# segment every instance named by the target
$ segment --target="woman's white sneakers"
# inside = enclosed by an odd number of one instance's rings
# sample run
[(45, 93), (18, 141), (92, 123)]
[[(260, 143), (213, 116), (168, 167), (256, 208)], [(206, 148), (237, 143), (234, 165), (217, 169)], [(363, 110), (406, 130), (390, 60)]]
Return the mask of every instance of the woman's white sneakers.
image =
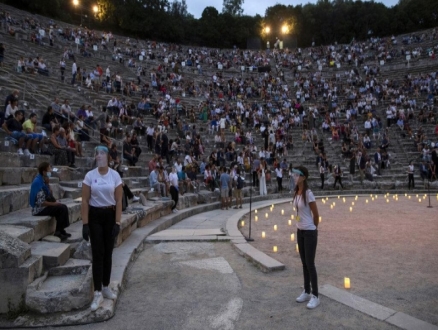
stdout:
[(303, 291), (300, 296), (296, 298), (296, 302), (300, 303), (311, 300), (311, 294), (308, 294), (304, 291)]
[(94, 297), (91, 306), (91, 311), (96, 311), (100, 306), (103, 302), (103, 297), (101, 292), (97, 291), (94, 292)]
[(300, 303), (308, 301), (310, 302), (307, 304), (307, 308), (309, 309), (313, 309), (320, 305), (320, 299), (312, 294), (309, 294), (304, 291), (303, 291), (300, 296), (296, 298), (296, 302)]
[(319, 307), (320, 301), (319, 297), (317, 297), (312, 294), (311, 297), (311, 298), (308, 304), (307, 303), (307, 308), (309, 309), (313, 309), (317, 307), (318, 305)]
[(112, 292), (112, 291), (109, 287), (105, 287), (105, 285), (102, 289), (102, 293), (103, 297), (107, 299), (114, 300), (117, 298), (116, 294)]
[(114, 300), (117, 298), (116, 294), (112, 292), (112, 290), (108, 287), (102, 287), (102, 292), (96, 291), (94, 293), (94, 297), (91, 306), (91, 311), (95, 311), (100, 307), (104, 300), (104, 298), (112, 300)]

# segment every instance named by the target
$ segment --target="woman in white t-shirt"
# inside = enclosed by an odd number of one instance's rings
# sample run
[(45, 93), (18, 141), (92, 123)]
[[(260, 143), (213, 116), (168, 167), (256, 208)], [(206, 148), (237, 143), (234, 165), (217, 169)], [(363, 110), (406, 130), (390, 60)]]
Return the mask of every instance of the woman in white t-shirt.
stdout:
[(307, 168), (300, 166), (292, 170), (293, 176), (295, 183), (295, 193), (293, 199), (293, 206), (297, 213), (297, 239), (299, 252), (303, 267), (304, 283), (304, 290), (296, 300), (299, 304), (308, 300), (307, 308), (312, 309), (317, 307), (320, 303), (318, 295), (318, 287), (317, 274), (315, 264), (315, 258), (318, 234), (317, 227), (319, 223), (319, 214), (314, 195), (308, 187), (307, 179), (309, 174)]
[(105, 146), (97, 146), (95, 149), (95, 158), (97, 167), (86, 174), (82, 186), (82, 204), (81, 211), (83, 226), (82, 236), (87, 242), (90, 237), (93, 261), (92, 268), (94, 287), (94, 297), (91, 307), (91, 311), (96, 311), (100, 306), (105, 298), (115, 300), (117, 297), (108, 286), (110, 282), (112, 259), (112, 253), (114, 244), (114, 240), (118, 237), (120, 230), (122, 207), (122, 180), (119, 174), (108, 166), (109, 160), (109, 149)]

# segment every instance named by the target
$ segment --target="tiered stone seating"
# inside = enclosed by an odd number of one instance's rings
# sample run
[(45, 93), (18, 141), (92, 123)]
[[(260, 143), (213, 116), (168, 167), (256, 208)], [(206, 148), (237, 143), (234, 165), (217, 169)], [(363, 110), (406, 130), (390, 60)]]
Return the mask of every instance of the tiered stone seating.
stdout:
[[(74, 235), (65, 242), (52, 242), (55, 222), (51, 217), (33, 217), (28, 206), (29, 187), (36, 172), (36, 166), (43, 161), (53, 162), (52, 157), (43, 155), (19, 156), (11, 143), (5, 145), (5, 132), (0, 132), (0, 254), (5, 253), (12, 260), (5, 264), (0, 263), (0, 273), (5, 281), (0, 281), (0, 291), (5, 293), (0, 300), (0, 313), (20, 309), (25, 298), (26, 307), (43, 314), (60, 311), (65, 312), (83, 308), (90, 303), (92, 291), (89, 261), (75, 254), (81, 241), (80, 203), (75, 201), (81, 194), (80, 184), (86, 172), (92, 167), (94, 147), (98, 144), (98, 133), (92, 132), (92, 141), (82, 143), (85, 157), (77, 158), (75, 169), (57, 165), (50, 182), (56, 198), (67, 204), (69, 209), (70, 223), (69, 231)], [(33, 44), (29, 40), (29, 31), (20, 31), (13, 38), (6, 31), (0, 27), (0, 39), (7, 47), (4, 65), (0, 70), (3, 87), (0, 92), (3, 99), (14, 89), (20, 89), (21, 107), (26, 101), (31, 109), (37, 112), (40, 118), (54, 97), (70, 99), (73, 110), (85, 103), (92, 104), (94, 108), (106, 105), (110, 97), (107, 93), (70, 86), (70, 60), (67, 65), (65, 82), (61, 82), (58, 66), (64, 47), (76, 49), (76, 44), (56, 38), (54, 46)], [(123, 215), (121, 230), (116, 245), (123, 249), (123, 244), (137, 228), (146, 226), (158, 218), (169, 217), (171, 201), (157, 197), (150, 191), (147, 164), (153, 155), (147, 152), (146, 141), (140, 136), (140, 145), (143, 150), (137, 167), (129, 166), (123, 180), (134, 193), (144, 193), (149, 200), (146, 206), (132, 204)], [(366, 181), (362, 186), (356, 176), (351, 182), (344, 176), (344, 184), (350, 193), (376, 193), (389, 191), (400, 192), (406, 189), (406, 167), (409, 161), (418, 157), (418, 153), (412, 152), (412, 141), (400, 137), (397, 127), (389, 130), (391, 142), (390, 152), (396, 156), (391, 163), (391, 169), (383, 171), (383, 175), (372, 182)], [(293, 138), (294, 146), (285, 158), (294, 165), (303, 164), (309, 168), (311, 189), (318, 194), (320, 181), (311, 145), (302, 140), (302, 127), (293, 127), (288, 134)], [(403, 58), (396, 58), (380, 67), (380, 80), (388, 78), (400, 80), (408, 73), (426, 73), (437, 69), (438, 65), (423, 57), (410, 62), (408, 69)], [(76, 54), (78, 67), (85, 66), (88, 70), (100, 64), (103, 69), (110, 64), (112, 72), (119, 71), (124, 80), (136, 79), (134, 70), (113, 60), (111, 51), (98, 50), (89, 58)], [(207, 207), (217, 207), (219, 192), (209, 192), (202, 184), (200, 189), (180, 196), (177, 209), (184, 210), (203, 204)], [(16, 72), (16, 61), (21, 56), (43, 56), (51, 72), (49, 77)], [(348, 174), (348, 160), (343, 159), (340, 153), (341, 142), (331, 140), (331, 136), (318, 129), (318, 136), (324, 140), (326, 154), (331, 164), (339, 164), (344, 172)], [(203, 76), (186, 67), (183, 71), (184, 81), (199, 84), (211, 81), (211, 76), (219, 70), (213, 65), (203, 65)], [(204, 128), (201, 134), (206, 157), (216, 148), (213, 137), (206, 132), (206, 125), (196, 120), (196, 125)], [(241, 73), (235, 64), (231, 69), (221, 71), (224, 77), (259, 77), (255, 71)], [(341, 68), (332, 68), (324, 65), (321, 74), (327, 79), (354, 67), (342, 64)], [(142, 65), (146, 67), (146, 77), (163, 62), (162, 54), (157, 49), (157, 59), (144, 61)], [(194, 97), (179, 97), (185, 107), (197, 109), (198, 105), (206, 99), (202, 96)], [(285, 79), (294, 95), (295, 68), (286, 68)], [(255, 196), (259, 193), (250, 187), (252, 173), (245, 173), (247, 185), (243, 192), (244, 197)], [(277, 187), (274, 174), (268, 185), (268, 198), (276, 198)], [(5, 8), (18, 18), (23, 18), (29, 14), (1, 4), (0, 8)], [(51, 290), (66, 279), (71, 283), (53, 296)], [(382, 116), (389, 102), (382, 102), (376, 111)], [(161, 94), (155, 90), (151, 101), (157, 102)], [(168, 130), (169, 140), (177, 137), (175, 130)], [(232, 141), (235, 134), (226, 131), (226, 141)], [(261, 138), (253, 131), (257, 146), (261, 145)], [(356, 124), (362, 131), (363, 119), (359, 117)], [(153, 116), (147, 116), (146, 122), (157, 123)], [(346, 104), (346, 96), (339, 96), (339, 103)], [(137, 104), (139, 95), (127, 99)], [(317, 99), (304, 106), (319, 104), (321, 100)], [(428, 133), (433, 129), (432, 124), (424, 125)], [(338, 194), (333, 189), (329, 188), (323, 193)], [(55, 22), (61, 26), (76, 28), (61, 22)], [(369, 60), (364, 64), (375, 65), (374, 60)], [(315, 71), (304, 69), (300, 73), (310, 73)], [(180, 96), (178, 92), (170, 92), (173, 97)], [(427, 42), (426, 46), (434, 46), (433, 42)], [(37, 17), (48, 24), (48, 19)], [(417, 173), (414, 178), (419, 182), (420, 178)], [(114, 140), (121, 147), (121, 140)], [(203, 180), (202, 175), (198, 175), (199, 181)], [(282, 186), (288, 186), (285, 179)], [(174, 217), (179, 221), (182, 215)], [(8, 298), (12, 305), (7, 306)], [(417, 184), (417, 191), (422, 191)]]

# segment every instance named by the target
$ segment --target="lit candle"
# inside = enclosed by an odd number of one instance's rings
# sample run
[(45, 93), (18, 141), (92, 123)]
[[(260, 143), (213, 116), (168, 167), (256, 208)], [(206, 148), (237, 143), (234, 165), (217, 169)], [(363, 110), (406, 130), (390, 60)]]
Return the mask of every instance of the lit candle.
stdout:
[(336, 206), (336, 204), (337, 203), (333, 202), (333, 206)]
[(350, 282), (350, 278), (346, 277), (344, 279), (344, 286), (346, 289), (350, 289), (351, 287)]
[(371, 197), (374, 195), (370, 194), (370, 198)]
[(244, 227), (245, 222), (242, 220), (241, 222), (241, 226)]
[(262, 231), (262, 238), (265, 238), (266, 236), (264, 231)]
[(288, 224), (291, 225), (292, 225), (292, 220), (288, 220)]
[(274, 225), (274, 231), (278, 230), (277, 229), (277, 225)]
[(338, 194), (338, 199), (340, 199), (340, 196)]
[(356, 203), (352, 202), (352, 206), (356, 205), (354, 204)]
[(266, 220), (268, 217), (268, 213), (265, 214)]
[(319, 222), (322, 222), (322, 218), (323, 217), (319, 216)]
[(405, 197), (407, 197), (407, 193), (405, 193)]
[(296, 252), (299, 252), (299, 247), (297, 243), (296, 246)]
[(326, 197), (326, 200), (328, 200), (328, 197)]
[(356, 194), (355, 199), (357, 202), (358, 197)]
[(374, 201), (374, 197), (372, 197), (372, 201)]
[(395, 200), (398, 201), (398, 197), (397, 196)]
[(375, 195), (376, 200), (378, 197), (378, 195)]
[(418, 194), (416, 194), (416, 198), (418, 198)]
[(421, 203), (421, 199), (420, 197), (418, 201)]
[(389, 199), (387, 199), (386, 202), (389, 203)]
[(350, 208), (350, 212), (352, 212), (353, 208), (351, 206)]
[(274, 204), (273, 205), (272, 203), (271, 208), (274, 208)]
[(281, 213), (283, 216), (284, 214), (284, 210), (282, 208)]
[(255, 213), (256, 215), (258, 212), (256, 208)]
[(294, 215), (291, 215), (291, 220), (294, 220)]
[(330, 208), (333, 209), (333, 205), (331, 205)]
[(368, 203), (368, 199), (366, 199), (366, 203)]
[(293, 211), (296, 211), (295, 207), (293, 207)]
[(294, 233), (292, 233), (291, 236), (291, 241), (294, 241), (295, 237), (294, 239)]
[(258, 216), (255, 216), (255, 222), (259, 221), (258, 220)]
[(343, 200), (344, 204), (346, 200), (345, 199), (344, 197)]
[(408, 199), (411, 199), (411, 196), (409, 196)]
[(273, 252), (277, 252), (277, 246), (274, 246), (273, 248)]

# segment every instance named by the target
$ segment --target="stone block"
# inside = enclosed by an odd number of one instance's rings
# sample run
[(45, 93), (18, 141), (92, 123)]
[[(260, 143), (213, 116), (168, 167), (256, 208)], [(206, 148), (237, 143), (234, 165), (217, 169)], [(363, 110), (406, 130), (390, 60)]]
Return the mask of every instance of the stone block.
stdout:
[(13, 187), (5, 187), (7, 188), (2, 187), (0, 191), (0, 216), (15, 211), (23, 209), (28, 207), (29, 199), (29, 191), (30, 191), (29, 187), (15, 186)]
[(4, 232), (9, 235), (15, 238), (17, 238), (21, 240), (26, 243), (31, 243), (34, 239), (34, 232), (32, 228), (29, 228), (22, 226), (4, 225), (0, 225), (0, 231)]
[(32, 160), (29, 156), (21, 155), (20, 158), (20, 166), (24, 167), (28, 167), (37, 168), (40, 163), (45, 161), (46, 162), (53, 163), (52, 158), (54, 161), (54, 156), (44, 155), (35, 154)]
[(40, 277), (43, 271), (43, 258), (40, 256), (30, 256), (24, 263), (20, 265), (19, 269), (24, 269), (26, 270), (27, 278), (27, 284), (29, 284), (35, 280), (35, 278), (36, 278)]
[(91, 265), (91, 261), (90, 260), (80, 259), (74, 259), (70, 258), (64, 265), (52, 268), (49, 271), (49, 276), (58, 276), (67, 275), (86, 274)]
[(85, 274), (69, 274), (57, 276), (48, 276), (48, 273), (36, 280), (28, 286), (26, 293), (26, 305), (30, 310), (44, 314), (60, 312), (67, 312), (83, 308), (91, 303), (93, 295), (92, 272), (90, 266)]
[(30, 257), (30, 245), (22, 241), (9, 235), (2, 231), (0, 231), (0, 269), (12, 268), (16, 268), (20, 266), (26, 259)]
[(0, 153), (0, 163), (2, 166), (3, 167), (20, 167), (21, 163), (20, 160), (20, 156), (16, 153)]
[(189, 193), (184, 194), (186, 195), (180, 196), (179, 197), (177, 207), (179, 209), (183, 209), (192, 207), (197, 205), (197, 202), (198, 198), (197, 194)]
[(43, 263), (45, 268), (47, 269), (65, 264), (68, 259), (69, 259), (70, 255), (70, 244), (47, 242), (41, 242), (39, 241), (31, 243), (31, 249), (32, 255), (41, 256), (43, 257)]
[(12, 311), (19, 311), (23, 309), (25, 295), (28, 284), (29, 274), (28, 269), (22, 268), (16, 268), (0, 269), (0, 315)]
[(56, 225), (56, 219), (49, 216), (32, 216), (30, 213), (30, 209), (25, 209), (0, 217), (0, 225), (15, 225), (27, 227), (33, 229), (34, 233), (34, 242), (54, 232)]
[(69, 211), (69, 218), (70, 224), (72, 224), (80, 220), (81, 218), (81, 203), (71, 202), (70, 203), (66, 203), (67, 206)]

